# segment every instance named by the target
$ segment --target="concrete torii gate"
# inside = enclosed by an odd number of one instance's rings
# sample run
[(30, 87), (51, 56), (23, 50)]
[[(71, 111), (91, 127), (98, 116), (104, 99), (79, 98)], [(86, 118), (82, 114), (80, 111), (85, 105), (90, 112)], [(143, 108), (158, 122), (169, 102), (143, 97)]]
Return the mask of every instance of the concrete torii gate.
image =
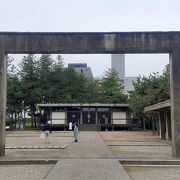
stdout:
[(59, 33), (51, 32), (47, 33), (43, 32), (30, 33), (14, 32), (0, 32), (0, 156), (5, 155), (5, 130), (6, 108), (6, 95), (7, 87), (6, 83), (7, 79), (6, 71), (7, 55), (12, 53), (17, 54), (34, 53), (41, 54), (59, 54), (104, 54), (127, 53), (169, 53), (170, 57), (170, 76), (171, 84), (170, 82), (171, 94), (171, 107), (172, 141), (172, 154), (176, 157), (180, 157), (180, 69), (180, 32), (114, 32), (82, 33)]

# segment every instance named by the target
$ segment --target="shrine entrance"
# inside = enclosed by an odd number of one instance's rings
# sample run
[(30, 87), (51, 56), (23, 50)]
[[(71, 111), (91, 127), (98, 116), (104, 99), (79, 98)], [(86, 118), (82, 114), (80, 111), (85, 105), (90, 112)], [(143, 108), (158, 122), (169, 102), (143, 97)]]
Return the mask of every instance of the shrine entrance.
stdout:
[(10, 54), (79, 54), (116, 54), (159, 53), (170, 53), (170, 71), (171, 107), (171, 113), (172, 135), (172, 152), (174, 157), (180, 157), (180, 110), (180, 73), (179, 69), (180, 65), (180, 32), (109, 32), (105, 33), (101, 32), (95, 33), (57, 33), (53, 32), (47, 33), (32, 33), (10, 32), (0, 32), (0, 156), (5, 155), (5, 132), (6, 114), (6, 110), (7, 72), (7, 55)]

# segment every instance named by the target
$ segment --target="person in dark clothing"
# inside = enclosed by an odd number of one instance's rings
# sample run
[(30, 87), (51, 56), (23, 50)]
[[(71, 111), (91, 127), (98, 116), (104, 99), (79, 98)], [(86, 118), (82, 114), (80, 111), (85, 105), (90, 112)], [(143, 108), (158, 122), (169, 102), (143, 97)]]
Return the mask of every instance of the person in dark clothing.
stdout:
[(45, 135), (45, 137), (46, 143), (50, 143), (49, 137), (51, 133), (52, 135), (52, 130), (51, 121), (49, 121), (43, 126), (42, 131)]

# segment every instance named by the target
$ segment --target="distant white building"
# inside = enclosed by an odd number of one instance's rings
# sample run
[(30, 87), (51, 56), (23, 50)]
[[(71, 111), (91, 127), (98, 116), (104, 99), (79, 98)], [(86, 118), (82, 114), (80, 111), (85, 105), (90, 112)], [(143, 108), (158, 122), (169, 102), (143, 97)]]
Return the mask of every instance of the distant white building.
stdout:
[(130, 91), (134, 90), (133, 82), (137, 82), (137, 77), (126, 77), (125, 74), (125, 54), (112, 54), (111, 57), (111, 68), (115, 70), (118, 74), (119, 80), (120, 78), (121, 82), (123, 82), (124, 87), (124, 91), (127, 95), (129, 90)]
[(134, 87), (133, 82), (137, 82), (137, 77), (125, 77), (124, 80), (124, 90), (127, 95), (128, 91), (130, 91), (134, 90)]
[(74, 69), (77, 73), (82, 74), (88, 79), (93, 79), (93, 75), (90, 67), (87, 67), (87, 63), (69, 63), (68, 66), (68, 68), (70, 68)]

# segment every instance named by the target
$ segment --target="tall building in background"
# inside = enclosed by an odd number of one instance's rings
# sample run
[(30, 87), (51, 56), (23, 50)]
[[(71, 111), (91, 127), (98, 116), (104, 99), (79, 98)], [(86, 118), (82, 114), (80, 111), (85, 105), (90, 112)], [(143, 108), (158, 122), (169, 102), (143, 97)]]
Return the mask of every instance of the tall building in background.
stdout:
[(77, 73), (82, 74), (88, 79), (93, 79), (93, 75), (90, 67), (87, 67), (87, 63), (69, 63), (68, 66), (68, 68), (70, 68), (74, 69)]
[(125, 77), (125, 54), (112, 54), (111, 57), (111, 68), (115, 70), (116, 70), (117, 74), (118, 72), (118, 76), (121, 80), (122, 79)]
[(112, 54), (111, 57), (111, 68), (115, 70), (118, 74), (118, 76), (121, 82), (123, 82), (124, 87), (124, 91), (127, 95), (129, 90), (130, 91), (134, 90), (133, 82), (137, 82), (137, 77), (126, 77), (125, 74), (125, 54)]

